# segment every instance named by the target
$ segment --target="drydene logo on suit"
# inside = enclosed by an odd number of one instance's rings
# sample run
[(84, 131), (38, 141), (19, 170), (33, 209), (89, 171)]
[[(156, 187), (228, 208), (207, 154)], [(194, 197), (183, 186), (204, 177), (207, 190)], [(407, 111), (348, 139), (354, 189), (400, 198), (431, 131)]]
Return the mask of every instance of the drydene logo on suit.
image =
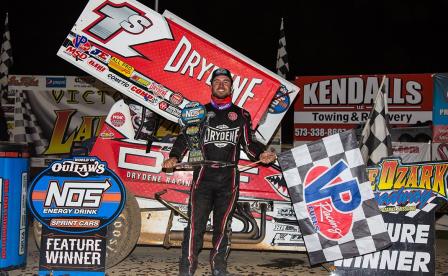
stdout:
[(304, 185), (305, 202), (306, 202), (308, 213), (316, 230), (326, 238), (332, 240), (339, 240), (349, 233), (353, 225), (353, 211), (359, 207), (361, 203), (361, 198), (357, 179), (352, 177), (348, 166), (344, 160), (340, 160), (331, 167), (320, 165), (315, 166), (309, 170), (305, 178)]
[(235, 145), (239, 136), (239, 132), (240, 128), (238, 127), (234, 128), (230, 128), (229, 129), (227, 125), (218, 125), (216, 128), (208, 126), (205, 132), (203, 141), (204, 145), (212, 143), (217, 147), (221, 148), (227, 146), (225, 145), (230, 144)]

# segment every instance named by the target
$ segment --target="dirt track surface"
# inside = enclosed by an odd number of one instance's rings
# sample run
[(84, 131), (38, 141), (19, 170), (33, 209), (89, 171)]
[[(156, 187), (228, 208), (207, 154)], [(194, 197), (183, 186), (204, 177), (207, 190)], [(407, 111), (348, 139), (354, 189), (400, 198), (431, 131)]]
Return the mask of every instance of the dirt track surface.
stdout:
[[(228, 269), (231, 275), (318, 275), (331, 275), (323, 267), (319, 266), (310, 268), (307, 255), (303, 253), (279, 252), (249, 251), (241, 251), (233, 250), (230, 255)], [(173, 275), (178, 275), (178, 261), (180, 254), (180, 248), (165, 249), (161, 247), (137, 246), (133, 252), (122, 262), (112, 268), (106, 270), (106, 275), (130, 275), (134, 276)], [(28, 255), (26, 268), (17, 270), (9, 271), (9, 275), (37, 275), (38, 271), (39, 253), (32, 238), (28, 239)], [(448, 240), (439, 238), (436, 242), (437, 247), (436, 256), (436, 275), (447, 275), (448, 267)], [(208, 260), (209, 254), (209, 250), (204, 250), (200, 256), (198, 269), (196, 275), (210, 275), (210, 270)]]

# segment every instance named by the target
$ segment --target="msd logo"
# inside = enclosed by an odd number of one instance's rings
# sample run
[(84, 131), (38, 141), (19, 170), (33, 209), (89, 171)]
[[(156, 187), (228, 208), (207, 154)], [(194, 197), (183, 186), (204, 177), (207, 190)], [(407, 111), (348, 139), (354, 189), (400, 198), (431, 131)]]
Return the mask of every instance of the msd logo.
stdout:
[(320, 165), (315, 166), (309, 170), (305, 178), (304, 185), (304, 194), (308, 212), (315, 229), (328, 239), (333, 240), (338, 240), (344, 237), (351, 230), (353, 223), (353, 211), (360, 206), (361, 198), (358, 180), (352, 176), (350, 170), (344, 160), (340, 160), (331, 167)]

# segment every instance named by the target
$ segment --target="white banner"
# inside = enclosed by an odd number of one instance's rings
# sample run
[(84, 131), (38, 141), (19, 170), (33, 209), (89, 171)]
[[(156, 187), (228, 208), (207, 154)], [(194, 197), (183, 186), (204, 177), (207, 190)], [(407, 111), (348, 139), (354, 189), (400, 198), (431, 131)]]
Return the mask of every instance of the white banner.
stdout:
[(60, 76), (37, 76), (9, 75), (9, 93), (15, 95), (14, 124), (12, 140), (16, 142), (30, 142), (34, 144), (35, 155), (62, 155), (71, 153), (74, 142), (81, 142), (96, 136), (100, 129), (110, 108), (113, 104), (116, 98), (120, 98), (122, 94), (92, 77)]
[(393, 156), (401, 157), (403, 163), (409, 163), (427, 161), (431, 161), (431, 143), (403, 142), (392, 142)]

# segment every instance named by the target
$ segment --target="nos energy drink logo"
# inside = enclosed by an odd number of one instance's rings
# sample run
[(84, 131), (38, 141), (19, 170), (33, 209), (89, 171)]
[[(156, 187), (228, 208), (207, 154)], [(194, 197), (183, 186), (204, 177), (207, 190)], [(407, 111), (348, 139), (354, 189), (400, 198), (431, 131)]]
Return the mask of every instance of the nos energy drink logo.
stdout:
[(310, 169), (305, 177), (304, 186), (305, 186), (304, 193), (308, 212), (315, 229), (326, 238), (332, 240), (338, 240), (344, 237), (351, 230), (353, 223), (353, 211), (360, 206), (361, 198), (358, 180), (352, 176), (348, 167), (344, 160), (340, 160), (330, 168), (326, 166), (316, 166)]
[(188, 125), (195, 124), (202, 122), (205, 118), (205, 111), (206, 111), (204, 106), (197, 102), (193, 102), (189, 103), (182, 109), (181, 114), (181, 120), (184, 125)]
[(112, 171), (108, 169), (106, 164), (95, 157), (76, 157), (54, 162), (35, 179), (30, 187), (28, 195), (28, 203), (33, 214), (41, 223), (52, 229), (67, 233), (85, 233), (95, 231), (109, 225), (121, 213), (125, 202), (125, 189), (120, 179)]

